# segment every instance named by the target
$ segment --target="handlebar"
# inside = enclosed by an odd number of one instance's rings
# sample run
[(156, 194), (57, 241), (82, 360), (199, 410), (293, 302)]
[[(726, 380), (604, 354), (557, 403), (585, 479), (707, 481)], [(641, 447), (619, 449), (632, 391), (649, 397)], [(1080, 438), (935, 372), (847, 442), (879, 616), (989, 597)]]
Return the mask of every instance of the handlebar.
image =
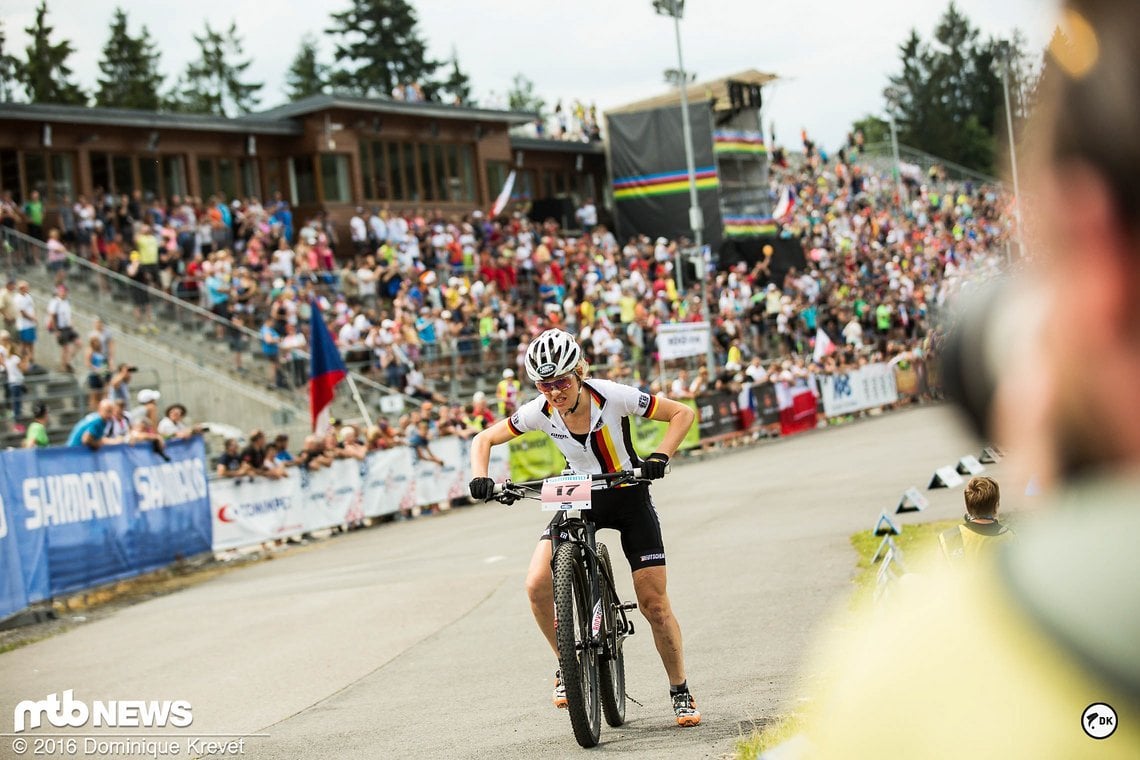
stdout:
[[(540, 492), (545, 479), (515, 482), (508, 480), (502, 483), (495, 484), (491, 498), (507, 504), (520, 499), (536, 495)], [(641, 476), (641, 467), (610, 473), (591, 474), (591, 480), (593, 484), (603, 483), (609, 486), (637, 481), (648, 482), (643, 480)]]

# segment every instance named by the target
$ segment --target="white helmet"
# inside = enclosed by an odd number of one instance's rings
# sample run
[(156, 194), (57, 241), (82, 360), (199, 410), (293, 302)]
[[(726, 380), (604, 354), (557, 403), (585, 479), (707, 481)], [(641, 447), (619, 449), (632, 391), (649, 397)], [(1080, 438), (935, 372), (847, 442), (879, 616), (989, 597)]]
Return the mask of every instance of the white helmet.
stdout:
[(525, 368), (529, 378), (535, 382), (544, 381), (567, 374), (576, 368), (581, 357), (581, 351), (574, 337), (567, 332), (557, 329), (551, 329), (544, 332), (530, 343), (525, 358)]

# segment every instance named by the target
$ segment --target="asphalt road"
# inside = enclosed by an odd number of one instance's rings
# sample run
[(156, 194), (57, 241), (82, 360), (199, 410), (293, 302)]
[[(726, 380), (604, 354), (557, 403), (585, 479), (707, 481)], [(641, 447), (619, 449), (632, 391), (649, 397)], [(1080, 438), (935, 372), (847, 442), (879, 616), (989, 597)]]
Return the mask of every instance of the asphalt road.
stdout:
[[(244, 737), (244, 758), (555, 758), (580, 756), (566, 715), (549, 704), (555, 662), (533, 624), (521, 585), (544, 516), (534, 502), (507, 507), (492, 503), (345, 535), (285, 554), (177, 593), (144, 602), (70, 631), (0, 656), (0, 724), (9, 732), (15, 703), (72, 688), (81, 700), (187, 700), (193, 708), (190, 728), (135, 732), (138, 737), (177, 736), (186, 755), (186, 737), (214, 734)], [(647, 623), (634, 612), (637, 634), (626, 642), (627, 688), (627, 725), (615, 730), (603, 725), (602, 743), (592, 754), (624, 758), (719, 758), (731, 753), (736, 739), (793, 707), (811, 688), (800, 671), (807, 645), (849, 591), (856, 557), (847, 540), (854, 531), (871, 528), (881, 509), (892, 510), (907, 486), (925, 488), (934, 469), (981, 450), (945, 409), (926, 406), (680, 465), (653, 490), (665, 535), (671, 597), (684, 634), (689, 682), (703, 715), (702, 726), (684, 730), (674, 725), (664, 676)], [(959, 517), (962, 512), (961, 489), (926, 491), (932, 504), (925, 512), (897, 517), (900, 523)], [(633, 599), (616, 535), (599, 534), (612, 546), (622, 598)], [(10, 734), (0, 739), (0, 757), (13, 757)]]

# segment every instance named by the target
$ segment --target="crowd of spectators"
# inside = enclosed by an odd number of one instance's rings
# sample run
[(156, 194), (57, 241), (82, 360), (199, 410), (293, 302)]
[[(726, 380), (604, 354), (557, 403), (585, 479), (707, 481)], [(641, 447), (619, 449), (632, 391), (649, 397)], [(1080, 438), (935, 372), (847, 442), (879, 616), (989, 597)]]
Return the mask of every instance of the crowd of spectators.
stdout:
[[(530, 220), (522, 212), (491, 219), (478, 211), (462, 215), (426, 208), (357, 207), (344, 241), (323, 213), (296, 223), (285, 200), (170, 197), (163, 199), (97, 194), (60, 208), (59, 240), (81, 256), (207, 309), (219, 318), (215, 337), (230, 341), (237, 364), (254, 333), (270, 386), (301, 386), (307, 381), (306, 332), (313, 302), (321, 309), (348, 364), (389, 387), (439, 406), (451, 401), (432, 381), (451, 373), (488, 378), (520, 364), (529, 338), (557, 326), (579, 335), (594, 373), (683, 397), (770, 380), (792, 381), (873, 361), (924, 362), (939, 345), (935, 315), (972, 275), (1001, 266), (1008, 234), (1008, 198), (995, 187), (949, 183), (934, 174), (927, 185), (912, 181), (900, 199), (893, 181), (865, 169), (856, 139), (832, 158), (813, 147), (805, 136), (805, 159), (793, 166), (780, 151), (771, 176), (773, 199), (788, 187), (795, 202), (781, 221), (781, 236), (801, 241), (807, 266), (774, 271), (769, 245), (755, 261), (718, 268), (699, 286), (679, 293), (673, 270), (680, 241), (640, 236), (620, 241), (584, 202), (577, 232)], [(661, 323), (702, 320), (705, 293), (713, 328), (714, 372), (679, 381), (674, 368), (657, 377), (654, 334)], [(113, 359), (93, 335), (81, 342), (93, 407), (130, 377), (112, 373)], [(495, 412), (509, 413), (521, 391), (517, 380), (505, 376), (496, 389)], [(155, 330), (144, 290), (138, 289), (138, 323)], [(381, 431), (358, 431), (358, 438), (383, 444), (390, 436)], [(821, 357), (815, 346), (821, 337), (836, 348)], [(469, 415), (472, 401), (450, 416)], [(395, 429), (407, 441), (408, 424)]]

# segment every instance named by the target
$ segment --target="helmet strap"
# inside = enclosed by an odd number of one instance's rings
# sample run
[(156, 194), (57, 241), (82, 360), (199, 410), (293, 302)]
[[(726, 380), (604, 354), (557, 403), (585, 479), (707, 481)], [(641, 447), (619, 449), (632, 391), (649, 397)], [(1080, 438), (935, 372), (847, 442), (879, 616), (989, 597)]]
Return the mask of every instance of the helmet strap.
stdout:
[(579, 387), (577, 397), (575, 402), (573, 406), (568, 410), (567, 414), (573, 414), (579, 406), (582, 396), (582, 382), (581, 378), (578, 378), (579, 382)]

